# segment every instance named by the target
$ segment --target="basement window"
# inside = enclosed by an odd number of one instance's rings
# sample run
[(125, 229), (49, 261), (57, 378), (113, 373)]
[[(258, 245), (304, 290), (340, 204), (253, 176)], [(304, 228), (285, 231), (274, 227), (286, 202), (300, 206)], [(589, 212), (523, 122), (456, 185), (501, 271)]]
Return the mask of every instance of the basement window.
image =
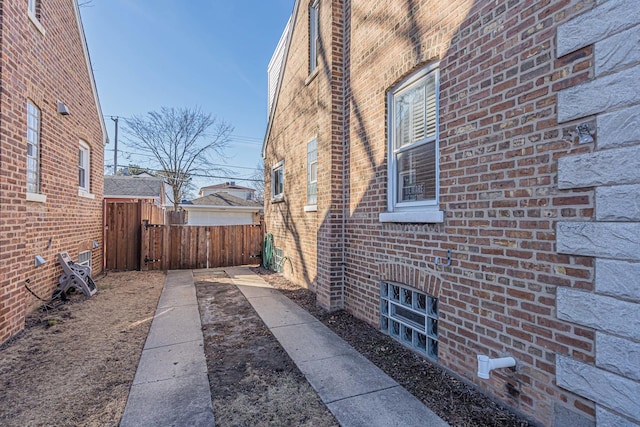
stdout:
[(91, 267), (92, 252), (90, 251), (84, 251), (79, 253), (78, 258), (77, 264), (80, 265)]
[(403, 344), (437, 361), (438, 353), (438, 302), (437, 298), (401, 285), (383, 282), (381, 286), (381, 303), (380, 307), (381, 317), (381, 330)]
[(283, 266), (286, 258), (284, 254), (284, 249), (275, 247), (273, 249), (273, 257), (271, 263), (270, 269), (275, 272), (282, 273), (283, 271)]

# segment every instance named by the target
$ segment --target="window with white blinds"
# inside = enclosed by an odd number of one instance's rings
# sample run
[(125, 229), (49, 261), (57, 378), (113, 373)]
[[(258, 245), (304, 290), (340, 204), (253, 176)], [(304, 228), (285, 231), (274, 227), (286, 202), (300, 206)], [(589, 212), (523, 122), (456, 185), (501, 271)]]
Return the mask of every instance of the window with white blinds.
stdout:
[(388, 208), (390, 212), (421, 209), (427, 206), (438, 207), (438, 66), (430, 66), (412, 75), (389, 95), (390, 109), (389, 122), (389, 201)]

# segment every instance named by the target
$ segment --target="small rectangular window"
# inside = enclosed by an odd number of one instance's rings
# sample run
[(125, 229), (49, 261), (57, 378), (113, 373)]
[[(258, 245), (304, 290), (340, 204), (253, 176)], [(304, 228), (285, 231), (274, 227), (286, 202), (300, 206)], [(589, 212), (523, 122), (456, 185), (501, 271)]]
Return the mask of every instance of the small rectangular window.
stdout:
[(92, 254), (91, 251), (82, 251), (84, 252), (80, 252), (78, 256), (78, 260), (77, 264), (91, 267)]
[(271, 184), (272, 188), (272, 200), (282, 200), (284, 196), (284, 182), (285, 178), (284, 173), (284, 161), (280, 161), (275, 165), (272, 168), (271, 176), (272, 180)]
[(314, 71), (318, 65), (318, 61), (319, 29), (319, 0), (314, 0), (310, 6), (309, 11), (309, 54), (310, 74)]
[(80, 141), (79, 146), (78, 169), (79, 167), (78, 178), (78, 185), (79, 189), (88, 193), (90, 192), (90, 149), (88, 145), (84, 141)]
[(34, 105), (31, 101), (27, 101), (27, 151), (26, 155), (27, 167), (27, 193), (40, 194), (40, 120), (41, 114), (39, 108)]
[(317, 183), (318, 169), (317, 140), (314, 140), (308, 143), (307, 162), (307, 205), (317, 205)]

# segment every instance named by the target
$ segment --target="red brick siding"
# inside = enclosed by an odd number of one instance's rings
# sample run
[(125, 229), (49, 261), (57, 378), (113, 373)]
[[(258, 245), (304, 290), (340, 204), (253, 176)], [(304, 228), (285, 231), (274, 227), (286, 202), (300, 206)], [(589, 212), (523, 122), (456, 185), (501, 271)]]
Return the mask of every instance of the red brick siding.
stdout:
[[(45, 34), (41, 33), (27, 16), (27, 2), (3, 2), (1, 14), (2, 24), (1, 67), (2, 93), (0, 97), (0, 250), (2, 261), (0, 268), (0, 343), (23, 328), (25, 312), (41, 304), (24, 289), (24, 281), (30, 278), (30, 286), (40, 297), (49, 298), (62, 271), (57, 264), (56, 253), (67, 250), (75, 260), (80, 251), (92, 250), (94, 274), (102, 271), (103, 136), (72, 3), (64, 0), (43, 2), (39, 15)], [(41, 111), (40, 151), (41, 173), (41, 193), (46, 196), (46, 203), (26, 202), (26, 103), (29, 98)], [(90, 189), (95, 199), (78, 197), (78, 144), (81, 139), (90, 145)], [(57, 100), (64, 102), (72, 114), (64, 117), (57, 113)], [(34, 255), (41, 255), (47, 261), (43, 267), (34, 267)], [(100, 248), (92, 249), (92, 241), (98, 241)]]
[[(321, 33), (327, 62), (320, 61), (320, 72), (307, 86), (307, 3), (301, 2), (284, 79), (267, 146), (267, 166), (285, 157), (287, 173), (286, 204), (267, 204), (266, 225), (292, 262), (292, 271), (285, 267), (287, 277), (308, 284), (309, 268), (317, 258), (318, 301), (327, 308), (338, 308), (342, 302), (348, 311), (374, 325), (379, 324), (379, 283), (383, 280), (409, 285), (439, 298), (440, 319), (439, 363), (467, 378), (541, 422), (551, 425), (555, 401), (593, 417), (593, 404), (555, 386), (555, 354), (569, 355), (591, 362), (594, 358), (594, 332), (555, 319), (555, 294), (557, 286), (593, 289), (592, 259), (555, 253), (555, 221), (571, 218), (590, 220), (593, 214), (593, 190), (566, 192), (557, 190), (557, 158), (594, 149), (591, 144), (579, 145), (572, 133), (577, 123), (556, 124), (556, 91), (591, 79), (593, 67), (592, 47), (556, 59), (555, 36), (557, 25), (593, 6), (594, 1), (456, 1), (418, 0), (403, 2), (321, 1)], [(440, 207), (445, 213), (444, 224), (381, 224), (377, 216), (386, 210), (387, 174), (387, 92), (415, 70), (440, 60)], [(306, 193), (306, 142), (318, 134), (319, 167), (317, 216), (302, 212)], [(512, 354), (520, 363), (517, 375), (503, 369), (493, 373), (491, 382), (476, 379), (476, 354), (499, 355)], [(434, 266), (434, 257), (446, 257), (448, 248), (453, 252), (451, 267)], [(335, 32), (344, 14), (345, 32), (342, 38)], [(520, 393), (515, 397), (508, 392), (507, 382)], [(318, 231), (317, 241), (313, 240), (312, 221)], [(331, 56), (325, 41), (331, 33)]]

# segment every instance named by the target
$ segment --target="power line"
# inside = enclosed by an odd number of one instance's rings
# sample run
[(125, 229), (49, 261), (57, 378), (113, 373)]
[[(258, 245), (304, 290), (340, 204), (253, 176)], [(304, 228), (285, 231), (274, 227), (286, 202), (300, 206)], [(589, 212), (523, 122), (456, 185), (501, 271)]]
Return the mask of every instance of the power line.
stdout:
[[(236, 165), (210, 163), (211, 166), (222, 167), (230, 168), (235, 169), (241, 169), (257, 171), (259, 168), (244, 167)], [(121, 153), (129, 155), (137, 155), (137, 153), (133, 153), (128, 151), (122, 150), (117, 150)], [(105, 151), (114, 151), (114, 149), (105, 149)], [(112, 167), (114, 165), (104, 165), (106, 166), (110, 166)]]
[[(240, 135), (230, 134), (229, 136), (230, 140), (234, 140), (239, 142), (250, 143), (256, 143), (256, 145), (262, 145), (264, 139), (260, 137), (256, 137)], [(115, 115), (103, 114), (103, 117), (109, 117), (113, 119), (120, 119), (129, 120), (132, 118), (121, 116)]]
[[(212, 175), (193, 173), (189, 173), (189, 176), (194, 177), (200, 178), (204, 178), (223, 179), (233, 181), (243, 181), (260, 182), (264, 181), (262, 179), (250, 178), (233, 177), (223, 176)], [(147, 171), (158, 173), (163, 172), (163, 171), (155, 169), (143, 168)], [(103, 165), (108, 168), (112, 168), (114, 165)]]

